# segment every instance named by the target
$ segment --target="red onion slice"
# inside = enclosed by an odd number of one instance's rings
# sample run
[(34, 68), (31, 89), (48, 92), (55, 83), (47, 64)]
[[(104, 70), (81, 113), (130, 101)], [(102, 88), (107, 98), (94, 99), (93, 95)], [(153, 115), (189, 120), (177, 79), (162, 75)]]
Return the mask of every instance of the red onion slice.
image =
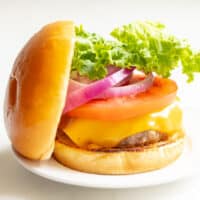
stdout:
[(105, 91), (100, 95), (97, 97), (96, 98), (100, 99), (104, 99), (116, 97), (131, 95), (135, 96), (136, 95), (139, 93), (144, 92), (152, 86), (154, 77), (152, 73), (151, 73), (147, 75), (147, 76), (144, 80), (128, 85), (118, 87), (114, 87), (110, 88)]
[[(144, 92), (149, 88), (151, 87), (153, 83), (154, 77), (152, 73), (149, 73), (145, 79), (128, 85), (120, 86), (118, 82), (117, 87), (112, 87), (103, 92), (102, 94), (94, 98), (96, 99), (104, 99), (116, 97), (131, 95), (136, 95), (139, 93)], [(78, 82), (71, 79), (70, 79), (68, 91), (68, 94), (75, 91), (76, 90), (87, 87), (87, 84), (81, 83)], [(125, 82), (129, 82), (130, 78), (133, 75), (131, 74), (125, 78), (121, 83), (127, 81)]]
[[(70, 79), (69, 82), (68, 90), (68, 94), (69, 94), (75, 91), (76, 90), (80, 89), (84, 87), (86, 87), (90, 84), (84, 82), (80, 82), (76, 80)], [(121, 81), (114, 86), (117, 87), (127, 85), (129, 84), (132, 77), (132, 73), (130, 74), (125, 78)]]
[(134, 67), (130, 68), (132, 69), (122, 69), (110, 75), (105, 78), (95, 82), (87, 85), (87, 87), (83, 87), (74, 91), (75, 92), (68, 93), (67, 100), (65, 107), (63, 111), (63, 114), (72, 110), (88, 102), (93, 99), (94, 99), (99, 95), (100, 95), (109, 88), (115, 85), (120, 82), (132, 73), (132, 71), (136, 68)]

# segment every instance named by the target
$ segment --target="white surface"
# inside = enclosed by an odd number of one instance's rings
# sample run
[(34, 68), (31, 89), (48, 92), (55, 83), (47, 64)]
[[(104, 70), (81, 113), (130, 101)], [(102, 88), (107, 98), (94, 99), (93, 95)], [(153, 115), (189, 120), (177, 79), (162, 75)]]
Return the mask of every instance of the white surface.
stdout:
[[(196, 48), (200, 47), (200, 39), (199, 41), (200, 29), (199, 23), (200, 15), (200, 1), (196, 0), (185, 1), (181, 0), (156, 1), (132, 0), (87, 0), (83, 1), (79, 0), (64, 1), (40, 0), (31, 1), (25, 0), (0, 0), (0, 98), (0, 106), (3, 107), (3, 98), (7, 79), (14, 59), (20, 49), (30, 36), (44, 24), (60, 19), (72, 19), (79, 23), (84, 23), (91, 30), (102, 32), (107, 32), (115, 25), (129, 22), (136, 19), (149, 19), (160, 20), (167, 24), (169, 28), (181, 36), (187, 37)], [(0, 112), (0, 195), (0, 200), (22, 200), (26, 199), (35, 200), (74, 199), (91, 200), (98, 200), (102, 199), (117, 200), (125, 199), (150, 200), (187, 200), (189, 199), (200, 200), (200, 175), (198, 174), (190, 178), (170, 184), (148, 188), (116, 190), (93, 189), (70, 186), (49, 181), (34, 175), (23, 169), (14, 159), (12, 155), (7, 137), (4, 130), (2, 112)], [(193, 107), (199, 106), (200, 96), (200, 81), (199, 76), (196, 82), (186, 86), (180, 77), (176, 75), (176, 79), (178, 79), (181, 86), (180, 93), (184, 104)], [(200, 151), (199, 143), (200, 139), (200, 134), (196, 134), (193, 128), (189, 134), (193, 134), (195, 151), (199, 155)], [(200, 170), (199, 159), (200, 156), (196, 156), (198, 159), (192, 170)], [(194, 119), (194, 122), (198, 128), (199, 117), (189, 116)]]

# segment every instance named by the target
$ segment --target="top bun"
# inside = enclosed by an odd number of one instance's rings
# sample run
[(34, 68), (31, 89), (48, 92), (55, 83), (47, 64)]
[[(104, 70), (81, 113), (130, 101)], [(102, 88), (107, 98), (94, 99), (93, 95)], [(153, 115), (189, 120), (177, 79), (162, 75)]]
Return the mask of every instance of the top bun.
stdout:
[(74, 23), (70, 21), (60, 21), (48, 25), (44, 27), (32, 37), (21, 51), (15, 61), (9, 80), (6, 93), (4, 105), (4, 118), (7, 131), (10, 139), (15, 150), (25, 157), (32, 159), (48, 159), (52, 154), (54, 146), (57, 127), (60, 119), (65, 102), (72, 58), (74, 49), (74, 40), (75, 34), (74, 27)]

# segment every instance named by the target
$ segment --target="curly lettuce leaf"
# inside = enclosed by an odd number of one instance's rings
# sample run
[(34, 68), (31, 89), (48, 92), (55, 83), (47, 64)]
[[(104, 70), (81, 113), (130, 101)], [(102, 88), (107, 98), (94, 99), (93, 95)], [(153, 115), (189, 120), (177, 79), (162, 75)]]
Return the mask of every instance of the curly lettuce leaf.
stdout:
[(84, 76), (92, 80), (96, 80), (104, 78), (107, 74), (107, 66), (109, 65), (113, 65), (124, 68), (129, 68), (131, 63), (127, 63), (127, 57), (129, 53), (125, 51), (122, 47), (122, 46), (121, 42), (108, 40), (105, 39), (99, 35), (95, 33), (90, 33), (84, 30), (82, 24), (81, 26), (77, 26), (75, 29), (76, 33), (76, 40), (74, 54), (72, 62), (72, 71), (76, 71), (79, 75)]
[(138, 21), (115, 29), (111, 32), (112, 40), (108, 40), (95, 33), (91, 33), (84, 30), (82, 26), (76, 27), (76, 41), (74, 55), (72, 63), (72, 71), (76, 71), (79, 75), (87, 77), (92, 80), (97, 80), (103, 78), (107, 75), (107, 66), (112, 65), (122, 68), (128, 68), (131, 66), (135, 66), (140, 70), (144, 71), (145, 73), (154, 72), (163, 77), (170, 77), (172, 70), (181, 64), (182, 68), (182, 72), (188, 76), (188, 81), (192, 81), (194, 72), (200, 72), (200, 52), (195, 53), (187, 42), (186, 40), (181, 40), (166, 32), (165, 26), (161, 23), (149, 22), (150, 21), (142, 22)]
[(76, 34), (76, 40), (74, 54), (72, 62), (72, 71), (77, 71), (81, 76), (85, 76), (92, 80), (100, 79), (105, 77), (107, 73), (106, 66), (107, 65), (111, 62), (109, 52), (112, 47), (112, 46), (108, 45), (106, 40), (102, 37), (94, 33), (90, 33), (85, 31), (82, 26), (80, 26), (75, 28)]

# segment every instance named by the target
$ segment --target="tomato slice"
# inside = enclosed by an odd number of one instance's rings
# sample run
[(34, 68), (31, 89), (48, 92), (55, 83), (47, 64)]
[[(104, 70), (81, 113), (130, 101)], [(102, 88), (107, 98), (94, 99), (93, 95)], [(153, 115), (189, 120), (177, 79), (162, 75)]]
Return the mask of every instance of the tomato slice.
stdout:
[(172, 103), (176, 99), (177, 87), (176, 83), (173, 80), (156, 77), (153, 84), (151, 88), (150, 88), (145, 92), (141, 93), (136, 96), (126, 96), (114, 98), (103, 100), (94, 100), (73, 110), (67, 114), (67, 116), (76, 117), (96, 119), (103, 120), (112, 120), (110, 121), (121, 120), (131, 118), (158, 111), (162, 109)]

